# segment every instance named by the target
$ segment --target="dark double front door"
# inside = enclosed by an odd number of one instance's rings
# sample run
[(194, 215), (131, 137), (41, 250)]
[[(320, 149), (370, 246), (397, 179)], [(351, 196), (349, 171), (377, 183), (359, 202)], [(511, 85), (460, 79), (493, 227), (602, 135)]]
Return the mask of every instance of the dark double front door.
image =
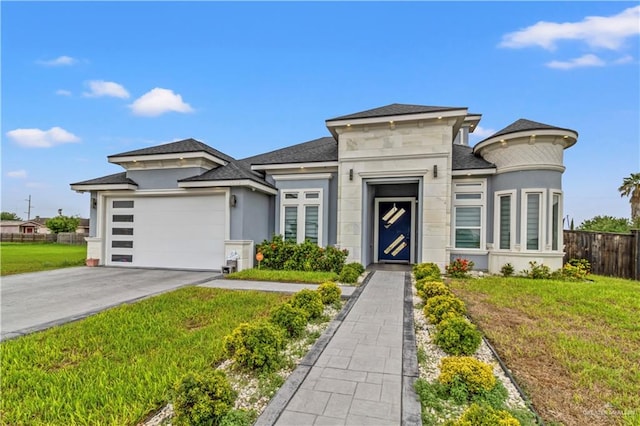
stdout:
[(412, 214), (412, 201), (379, 201), (378, 208), (377, 226), (378, 236), (378, 262), (396, 262), (409, 263), (411, 258)]

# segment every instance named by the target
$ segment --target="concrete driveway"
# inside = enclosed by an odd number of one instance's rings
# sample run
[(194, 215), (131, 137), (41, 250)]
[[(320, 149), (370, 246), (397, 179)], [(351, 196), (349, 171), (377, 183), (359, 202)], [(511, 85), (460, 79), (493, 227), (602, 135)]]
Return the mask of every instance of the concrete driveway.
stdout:
[(78, 267), (42, 272), (5, 276), (0, 281), (0, 341), (10, 338), (44, 329), (88, 316), (108, 308), (187, 285), (205, 283), (220, 274), (214, 272), (98, 267)]

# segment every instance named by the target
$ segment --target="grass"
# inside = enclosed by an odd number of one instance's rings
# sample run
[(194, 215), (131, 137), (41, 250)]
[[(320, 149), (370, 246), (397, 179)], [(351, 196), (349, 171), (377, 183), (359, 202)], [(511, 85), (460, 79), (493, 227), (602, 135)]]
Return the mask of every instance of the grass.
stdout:
[(329, 281), (338, 281), (338, 275), (333, 272), (299, 271), (277, 270), (260, 269), (254, 268), (244, 270), (227, 275), (227, 279), (266, 281), (279, 282), (320, 284)]
[(472, 280), (454, 281), (450, 285), (453, 291), (467, 303), (471, 317), (487, 336), (530, 396), (535, 407), (547, 421), (569, 424), (621, 424), (640, 425), (640, 322), (637, 317), (640, 310), (640, 282), (606, 277), (594, 276), (591, 282), (571, 282), (492, 277)]
[(0, 243), (0, 257), (1, 261), (0, 276), (29, 272), (34, 272), (74, 266), (80, 266), (85, 263), (86, 253), (86, 246), (68, 245), (52, 243)]
[(0, 347), (0, 371), (2, 379), (2, 397), (0, 401), (0, 424), (135, 424), (169, 401), (169, 390), (178, 379), (187, 372), (202, 372), (214, 366), (223, 359), (222, 338), (240, 323), (266, 316), (272, 307), (287, 299), (282, 294), (189, 287), (132, 304), (112, 309), (86, 319), (2, 343)]

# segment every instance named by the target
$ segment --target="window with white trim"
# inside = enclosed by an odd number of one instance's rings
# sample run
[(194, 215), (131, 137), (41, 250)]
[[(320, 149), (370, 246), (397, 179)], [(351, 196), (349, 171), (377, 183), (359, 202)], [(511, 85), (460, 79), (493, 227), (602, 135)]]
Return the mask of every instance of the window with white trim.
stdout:
[(544, 211), (546, 190), (522, 190), (522, 202), (521, 206), (522, 216), (521, 243), (524, 250), (531, 251), (539, 251), (544, 248), (543, 231), (545, 228), (545, 218), (543, 214)]
[(453, 211), (454, 219), (453, 240), (455, 248), (468, 249), (479, 249), (484, 248), (485, 244), (485, 181), (476, 180), (453, 183), (453, 189), (454, 193), (453, 200)]
[(322, 189), (304, 189), (302, 190), (281, 190), (281, 232), (286, 240), (291, 240), (299, 243), (303, 242), (307, 239), (316, 244), (322, 245)]
[(496, 192), (494, 204), (494, 248), (501, 250), (512, 250), (515, 244), (515, 228), (516, 208), (515, 203), (516, 191), (504, 191)]
[(562, 237), (563, 235), (561, 215), (562, 211), (562, 192), (552, 191), (551, 196), (550, 220), (551, 224), (551, 250), (555, 251), (562, 250)]

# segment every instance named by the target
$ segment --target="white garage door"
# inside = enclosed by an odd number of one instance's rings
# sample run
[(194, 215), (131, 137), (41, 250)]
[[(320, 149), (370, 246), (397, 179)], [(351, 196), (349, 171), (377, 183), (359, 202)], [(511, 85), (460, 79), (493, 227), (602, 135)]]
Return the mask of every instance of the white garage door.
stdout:
[(224, 253), (225, 219), (225, 194), (205, 195), (116, 198), (108, 199), (107, 210), (107, 219), (106, 264), (124, 266), (199, 269), (218, 269), (223, 265)]

